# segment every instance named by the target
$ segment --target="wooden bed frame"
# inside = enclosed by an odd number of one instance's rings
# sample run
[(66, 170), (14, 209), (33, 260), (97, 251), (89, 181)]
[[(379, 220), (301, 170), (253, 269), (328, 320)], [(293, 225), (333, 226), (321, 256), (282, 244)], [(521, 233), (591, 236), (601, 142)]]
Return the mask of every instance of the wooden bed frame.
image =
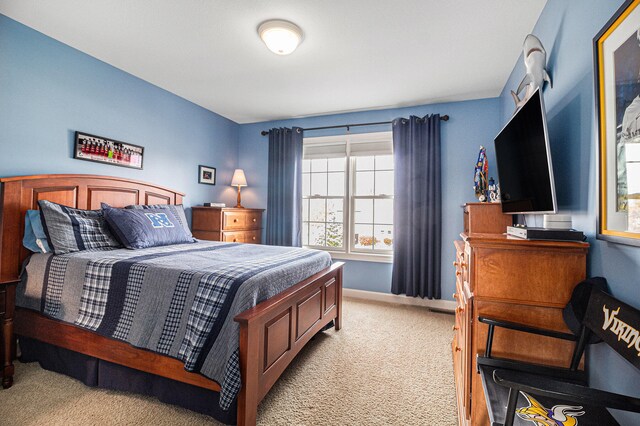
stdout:
[[(5, 288), (6, 306), (4, 316), (0, 308), (0, 318), (4, 332), (2, 366), (3, 387), (10, 387), (13, 381), (14, 335), (27, 337), (134, 369), (215, 391), (220, 391), (220, 384), (199, 374), (185, 371), (183, 363), (175, 359), (134, 347), (124, 342), (104, 337), (76, 326), (48, 318), (36, 312), (19, 308), (15, 308), (15, 322), (13, 302), (21, 264), (29, 253), (22, 246), (25, 212), (30, 209), (37, 209), (38, 200), (47, 200), (80, 209), (99, 209), (102, 201), (119, 208), (132, 204), (180, 204), (185, 194), (152, 184), (115, 177), (92, 175), (36, 175), (0, 179), (0, 291)], [(296, 355), (313, 336), (334, 319), (336, 331), (341, 328), (342, 292), (342, 263), (335, 264), (235, 317), (240, 326), (240, 360), (243, 385), (238, 397), (237, 425), (256, 425), (257, 406)]]

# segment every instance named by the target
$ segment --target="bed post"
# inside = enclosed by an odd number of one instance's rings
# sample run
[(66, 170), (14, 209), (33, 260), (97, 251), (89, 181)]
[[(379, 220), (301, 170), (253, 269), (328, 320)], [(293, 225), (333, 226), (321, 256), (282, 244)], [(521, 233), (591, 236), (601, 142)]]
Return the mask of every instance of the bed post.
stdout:
[(342, 305), (343, 283), (343, 268), (342, 266), (337, 270), (336, 289), (336, 316), (334, 322), (335, 330), (338, 331), (342, 328)]
[(15, 289), (16, 283), (0, 283), (0, 287), (5, 286), (5, 289), (0, 289), (0, 295), (6, 296), (7, 303), (3, 306), (0, 306), (5, 312), (0, 314), (0, 322), (2, 341), (0, 345), (2, 356), (0, 360), (0, 377), (2, 380), (2, 388), (6, 389), (12, 386), (13, 382), (14, 369), (13, 360), (15, 357), (16, 347), (14, 333), (14, 326), (13, 322), (14, 312), (14, 303), (12, 302), (15, 298)]
[(256, 424), (257, 420), (257, 409), (259, 402), (258, 387), (259, 389), (259, 352), (258, 348), (259, 332), (259, 328), (253, 322), (240, 322), (240, 346), (239, 351), (242, 382), (242, 387), (238, 397), (237, 426), (251, 426)]

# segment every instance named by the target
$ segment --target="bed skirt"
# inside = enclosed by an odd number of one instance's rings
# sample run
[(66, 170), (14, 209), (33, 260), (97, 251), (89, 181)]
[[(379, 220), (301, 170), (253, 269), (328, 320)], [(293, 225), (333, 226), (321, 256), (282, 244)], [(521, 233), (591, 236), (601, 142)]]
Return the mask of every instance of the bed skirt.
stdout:
[(162, 402), (182, 407), (192, 411), (207, 415), (225, 424), (236, 424), (237, 412), (237, 398), (227, 412), (219, 407), (219, 393), (136, 370), (28, 338), (20, 337), (21, 362), (38, 362), (42, 368), (69, 376), (82, 382), (87, 386), (119, 391), (129, 392), (154, 397)]

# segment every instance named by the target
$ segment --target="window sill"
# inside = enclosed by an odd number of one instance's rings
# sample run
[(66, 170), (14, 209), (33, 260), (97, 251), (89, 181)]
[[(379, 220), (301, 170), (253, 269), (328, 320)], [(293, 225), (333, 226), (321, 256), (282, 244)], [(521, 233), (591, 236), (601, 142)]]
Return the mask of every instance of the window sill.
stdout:
[(349, 253), (337, 252), (332, 252), (328, 251), (332, 258), (336, 260), (347, 260), (360, 261), (382, 263), (393, 263), (393, 255), (375, 254)]

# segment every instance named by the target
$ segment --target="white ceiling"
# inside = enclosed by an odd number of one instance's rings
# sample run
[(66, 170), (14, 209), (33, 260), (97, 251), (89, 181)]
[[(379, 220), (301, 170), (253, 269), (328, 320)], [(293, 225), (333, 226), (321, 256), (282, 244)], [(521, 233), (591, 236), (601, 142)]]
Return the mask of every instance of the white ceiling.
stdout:
[[(331, 113), (493, 97), (499, 94), (521, 52), (522, 40), (533, 28), (547, 0), (405, 0), (401, 2), (384, 0), (159, 0), (0, 0), (1, 13), (60, 41), (239, 123), (244, 123)], [(304, 29), (304, 41), (292, 55), (282, 57), (269, 52), (257, 35), (257, 26), (265, 20), (274, 18), (290, 20)]]

